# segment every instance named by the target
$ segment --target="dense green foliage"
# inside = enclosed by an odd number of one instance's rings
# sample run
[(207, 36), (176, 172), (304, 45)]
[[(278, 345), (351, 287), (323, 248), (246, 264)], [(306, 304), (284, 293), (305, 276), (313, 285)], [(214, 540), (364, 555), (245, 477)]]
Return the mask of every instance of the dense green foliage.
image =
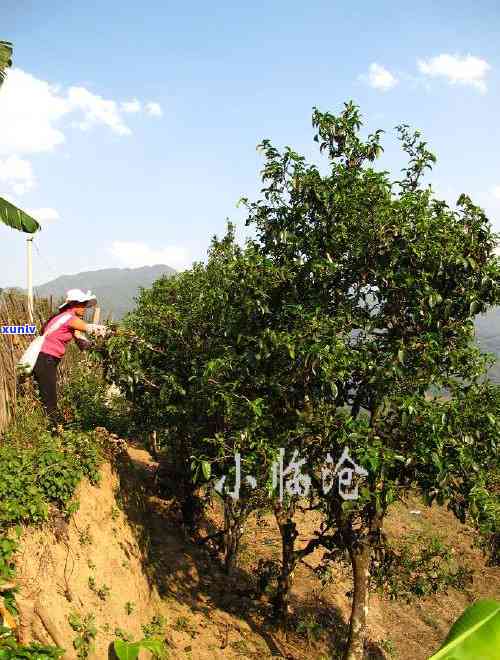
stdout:
[(435, 593), (446, 592), (450, 587), (462, 591), (472, 584), (472, 571), (460, 562), (460, 558), (456, 557), (453, 549), (445, 544), (437, 537), (427, 538), (419, 534), (415, 537), (404, 538), (403, 542), (387, 545), (380, 560), (373, 561), (372, 576), (373, 582), (382, 594), (386, 594), (389, 598), (409, 601), (416, 597), (426, 596)]
[(10, 629), (0, 629), (0, 660), (19, 660), (23, 659), (30, 660), (51, 660), (63, 657), (64, 651), (56, 647), (49, 646), (45, 646), (35, 643), (27, 645), (19, 644), (12, 635)]
[(21, 522), (25, 523), (36, 522), (46, 519), (51, 504), (67, 509), (73, 497), (76, 487), (85, 476), (95, 483), (99, 477), (98, 467), (101, 459), (101, 452), (96, 440), (81, 432), (75, 431), (66, 431), (62, 436), (56, 439), (47, 432), (41, 432), (33, 447), (19, 447), (9, 444), (0, 444), (0, 472), (2, 476), (0, 483), (0, 526), (4, 527)]

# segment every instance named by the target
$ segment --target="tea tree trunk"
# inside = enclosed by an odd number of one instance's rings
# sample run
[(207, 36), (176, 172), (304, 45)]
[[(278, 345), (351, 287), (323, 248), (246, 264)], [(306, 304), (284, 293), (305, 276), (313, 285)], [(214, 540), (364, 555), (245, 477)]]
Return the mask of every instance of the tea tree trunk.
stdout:
[(384, 514), (384, 510), (378, 510), (374, 507), (371, 515), (367, 533), (360, 538), (354, 539), (351, 531), (348, 545), (353, 577), (353, 595), (348, 642), (344, 660), (363, 660), (364, 654), (364, 647), (367, 629), (367, 619), (369, 606), (371, 561), (375, 547), (380, 547)]
[(230, 575), (234, 572), (237, 562), (241, 539), (244, 529), (244, 525), (248, 516), (248, 511), (242, 507), (230, 497), (224, 499), (224, 562), (226, 574)]
[(364, 646), (366, 635), (366, 629), (369, 604), (369, 580), (371, 553), (371, 548), (368, 544), (364, 544), (357, 548), (351, 549), (350, 553), (353, 575), (353, 597), (348, 642), (344, 660), (363, 660), (364, 654)]
[(282, 503), (277, 503), (274, 508), (275, 515), (280, 531), (282, 543), (282, 564), (280, 574), (277, 581), (277, 591), (274, 603), (275, 615), (286, 621), (290, 612), (289, 598), (293, 580), (293, 573), (298, 559), (295, 549), (295, 541), (298, 535), (296, 524), (293, 519), (295, 508), (294, 504), (288, 508), (283, 507)]

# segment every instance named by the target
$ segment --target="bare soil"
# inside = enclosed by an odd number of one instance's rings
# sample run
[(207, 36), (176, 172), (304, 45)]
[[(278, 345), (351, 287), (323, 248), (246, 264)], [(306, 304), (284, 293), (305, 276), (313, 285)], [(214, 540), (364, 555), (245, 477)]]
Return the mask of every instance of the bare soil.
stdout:
[[(258, 560), (280, 558), (279, 534), (272, 515), (251, 518), (245, 532), (238, 570), (232, 578), (225, 577), (218, 561), (182, 534), (178, 510), (172, 503), (153, 496), (154, 463), (146, 451), (129, 446), (128, 456), (117, 468), (105, 463), (99, 487), (84, 483), (79, 488), (80, 507), (68, 524), (56, 516), (44, 527), (24, 529), (17, 561), (21, 598), (37, 604), (67, 651), (65, 659), (77, 658), (72, 645), (76, 635), (68, 623), (69, 613), (94, 614), (97, 630), (93, 659), (111, 658), (110, 645), (122, 630), (135, 640), (143, 638), (142, 626), (158, 615), (166, 617), (165, 634), (171, 658), (218, 659), (254, 658), (325, 659), (336, 658), (345, 636), (350, 606), (350, 577), (342, 568), (334, 569), (333, 580), (323, 588), (313, 571), (323, 556), (319, 549), (297, 568), (292, 595), (293, 619), (300, 627), (284, 631), (271, 623), (269, 598), (255, 594)], [(367, 658), (398, 658), (406, 660), (423, 660), (438, 648), (450, 625), (473, 599), (500, 596), (500, 569), (487, 566), (479, 550), (473, 547), (474, 534), (442, 507), (425, 508), (416, 500), (395, 508), (387, 522), (386, 531), (393, 539), (414, 530), (439, 536), (453, 546), (458, 556), (474, 569), (474, 583), (465, 593), (453, 590), (408, 604), (373, 596), (370, 607)], [(299, 518), (300, 543), (306, 544), (318, 522), (310, 513)], [(220, 522), (220, 511), (215, 507), (208, 512), (207, 531)], [(44, 641), (44, 635), (34, 626), (34, 634)]]

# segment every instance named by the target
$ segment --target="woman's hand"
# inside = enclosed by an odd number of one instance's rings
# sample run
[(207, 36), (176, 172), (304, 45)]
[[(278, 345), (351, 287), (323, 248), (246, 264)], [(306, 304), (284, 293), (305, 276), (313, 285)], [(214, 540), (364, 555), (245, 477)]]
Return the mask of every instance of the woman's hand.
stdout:
[(107, 327), (104, 325), (96, 324), (88, 323), (90, 324), (86, 324), (86, 331), (88, 334), (92, 334), (96, 336), (97, 337), (105, 337), (107, 332)]
[(75, 337), (75, 339), (76, 343), (81, 351), (84, 351), (89, 349), (91, 345), (91, 342), (82, 335), (83, 336)]

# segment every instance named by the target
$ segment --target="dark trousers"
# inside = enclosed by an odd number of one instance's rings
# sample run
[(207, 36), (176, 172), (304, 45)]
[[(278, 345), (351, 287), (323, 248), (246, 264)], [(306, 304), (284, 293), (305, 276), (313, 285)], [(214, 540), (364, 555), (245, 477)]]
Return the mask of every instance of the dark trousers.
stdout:
[(45, 410), (52, 424), (58, 424), (57, 405), (57, 370), (60, 359), (42, 352), (40, 352), (34, 368), (33, 374), (38, 386), (42, 403)]

